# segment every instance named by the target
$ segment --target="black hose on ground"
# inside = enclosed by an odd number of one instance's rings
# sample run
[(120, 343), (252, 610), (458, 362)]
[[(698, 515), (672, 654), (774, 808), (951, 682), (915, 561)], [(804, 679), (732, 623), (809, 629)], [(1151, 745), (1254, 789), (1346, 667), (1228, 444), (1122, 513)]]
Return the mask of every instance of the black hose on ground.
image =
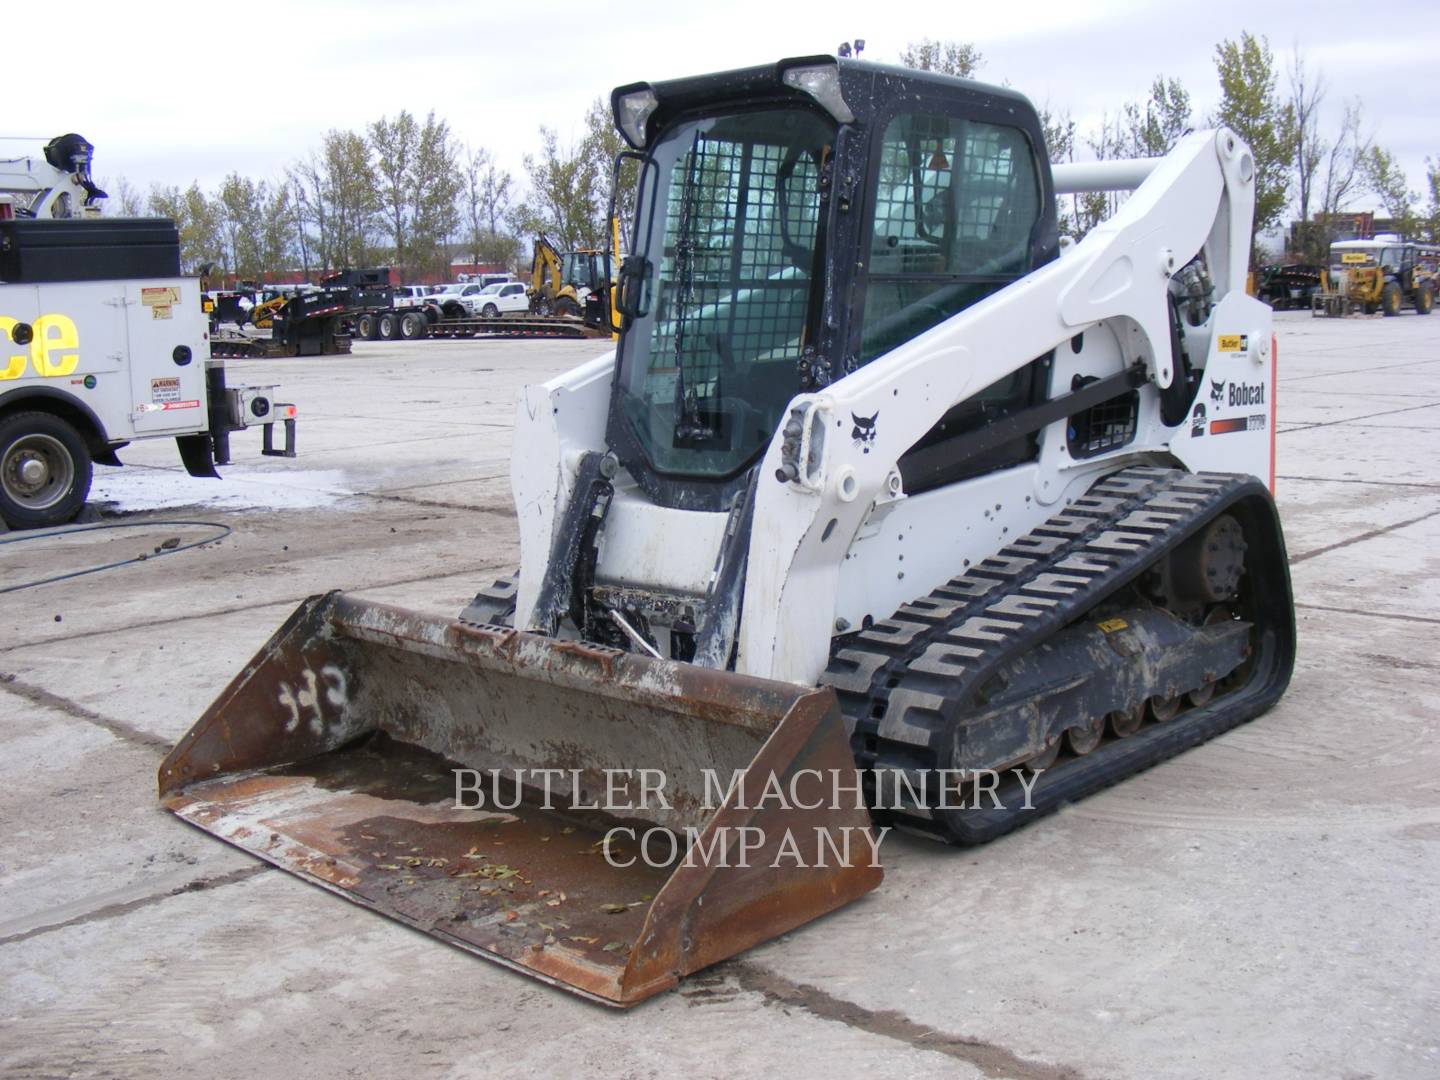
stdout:
[(109, 522), (36, 532), (0, 539), (0, 546), (34, 540), (104, 530), (134, 528), (203, 527), (217, 531), (213, 534), (187, 544), (161, 548), (152, 553), (14, 585), (0, 586), (0, 594), (8, 593), (109, 570), (185, 551), (222, 540), (233, 532), (231, 527), (214, 522), (183, 520), (149, 520), (133, 522)]

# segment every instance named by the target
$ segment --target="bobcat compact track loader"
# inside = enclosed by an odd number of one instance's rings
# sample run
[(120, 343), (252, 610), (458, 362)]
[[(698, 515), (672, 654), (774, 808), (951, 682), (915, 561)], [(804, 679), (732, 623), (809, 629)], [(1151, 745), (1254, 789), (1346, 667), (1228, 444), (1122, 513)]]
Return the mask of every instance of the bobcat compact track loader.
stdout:
[[(881, 880), (868, 823), (980, 843), (1260, 714), (1282, 694), (1292, 669), (1295, 631), (1284, 545), (1271, 494), (1276, 360), (1269, 308), (1244, 294), (1254, 192), (1251, 152), (1228, 130), (1190, 134), (1164, 159), (1050, 168), (1036, 111), (1017, 93), (938, 75), (816, 56), (710, 76), (620, 88), (614, 114), (639, 169), (638, 211), (620, 278), (618, 350), (522, 394), (511, 470), (522, 546), (519, 575), (483, 591), (459, 619), (434, 618), (336, 595), (310, 599), (212, 706), (160, 769), (161, 797), (181, 817), (326, 887), (462, 947), (604, 1002), (628, 1006), (695, 970), (858, 898)], [(1071, 246), (1057, 238), (1056, 195), (1081, 190), (1133, 190), (1114, 217)]]

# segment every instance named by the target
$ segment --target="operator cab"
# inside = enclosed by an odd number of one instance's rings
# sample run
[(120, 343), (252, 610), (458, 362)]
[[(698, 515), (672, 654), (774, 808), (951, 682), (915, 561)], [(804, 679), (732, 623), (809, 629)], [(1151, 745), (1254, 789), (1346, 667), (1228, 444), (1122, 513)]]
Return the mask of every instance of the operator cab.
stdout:
[[(639, 163), (634, 232), (620, 277), (622, 329), (607, 441), (642, 489), (660, 504), (719, 510), (728, 506), (781, 426), (791, 398), (840, 379), (1053, 259), (1058, 248), (1052, 186), (1039, 118), (1028, 100), (1015, 92), (933, 73), (820, 56), (697, 78), (619, 87), (612, 97), (616, 121)], [(929, 432), (917, 432), (916, 449), (932, 448), (1046, 396), (1042, 364), (1037, 361), (968, 401)], [(1033, 458), (1036, 440), (1027, 436), (966, 465), (969, 475)], [(932, 451), (923, 470), (906, 477), (907, 491), (939, 486), (962, 478)]]

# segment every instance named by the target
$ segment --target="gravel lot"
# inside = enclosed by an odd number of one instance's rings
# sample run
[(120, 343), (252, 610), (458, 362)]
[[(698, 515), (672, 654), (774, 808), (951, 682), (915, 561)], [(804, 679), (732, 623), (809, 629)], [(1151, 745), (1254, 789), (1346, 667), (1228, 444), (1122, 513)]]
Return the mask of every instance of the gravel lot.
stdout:
[[(1440, 700), (1440, 318), (1328, 320), (1280, 314), (1279, 488), (1299, 609), (1300, 658), (1289, 696), (1265, 717), (1046, 821), (978, 851), (957, 852), (898, 836), (885, 843), (886, 883), (866, 900), (683, 983), (680, 990), (623, 1015), (591, 1005), (463, 954), (267, 867), (170, 817), (155, 802), (155, 769), (166, 751), (303, 596), (337, 587), (437, 614), (456, 614), (487, 574), (515, 564), (517, 535), (507, 490), (515, 392), (606, 348), (594, 342), (359, 343), (351, 357), (231, 364), (232, 380), (276, 381), (300, 408), (298, 460), (261, 459), (257, 436), (235, 439), (237, 462), (219, 482), (186, 478), (170, 443), (132, 446), (124, 470), (97, 468), (96, 504), (127, 521), (209, 520), (234, 529), (220, 544), (2, 597), (0, 616), (0, 1074), (19, 1076), (597, 1076), (1136, 1077), (1436, 1077), (1440, 1068)], [(169, 538), (205, 535), (194, 526), (151, 526), (0, 549), (0, 586), (148, 551)]]

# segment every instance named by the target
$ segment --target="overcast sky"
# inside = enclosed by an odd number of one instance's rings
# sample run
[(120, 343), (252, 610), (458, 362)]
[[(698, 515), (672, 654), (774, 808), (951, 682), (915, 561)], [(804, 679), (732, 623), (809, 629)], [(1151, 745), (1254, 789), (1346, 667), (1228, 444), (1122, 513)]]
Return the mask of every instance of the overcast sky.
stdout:
[[(1402, 161), (1414, 190), (1423, 186), (1425, 156), (1440, 156), (1435, 114), (1440, 108), (1440, 12), (1433, 0), (1394, 0), (1368, 8), (1330, 0), (1207, 0), (1197, 3), (1096, 0), (920, 3), (837, 0), (818, 6), (742, 0), (723, 3), (538, 4), (297, 0), (287, 4), (85, 3), (64, 4), (63, 32), (16, 39), (6, 58), (7, 108), (0, 116), (0, 136), (45, 137), (76, 130), (96, 145), (96, 174), (108, 182), (121, 175), (142, 190), (157, 182), (213, 188), (231, 170), (257, 178), (281, 176), (286, 165), (312, 150), (328, 128), (359, 129), (382, 114), (436, 110), (461, 142), (488, 147), (518, 177), (544, 123), (575, 139), (588, 104), (620, 83), (681, 76), (833, 50), (842, 39), (865, 38), (865, 59), (893, 62), (907, 43), (926, 37), (974, 41), (986, 59), (978, 77), (1010, 84), (1039, 104), (1071, 112), (1083, 131), (1127, 101), (1141, 99), (1157, 73), (1182, 80), (1201, 120), (1218, 98), (1213, 59), (1215, 43), (1247, 31), (1267, 35), (1278, 60), (1288, 62), (1297, 42), (1328, 82), (1327, 120), (1337, 118), (1344, 98), (1362, 96), (1368, 128)], [(39, 151), (38, 144), (3, 142), (0, 157)], [(49, 17), (32, 6), (31, 16), (44, 26)]]

